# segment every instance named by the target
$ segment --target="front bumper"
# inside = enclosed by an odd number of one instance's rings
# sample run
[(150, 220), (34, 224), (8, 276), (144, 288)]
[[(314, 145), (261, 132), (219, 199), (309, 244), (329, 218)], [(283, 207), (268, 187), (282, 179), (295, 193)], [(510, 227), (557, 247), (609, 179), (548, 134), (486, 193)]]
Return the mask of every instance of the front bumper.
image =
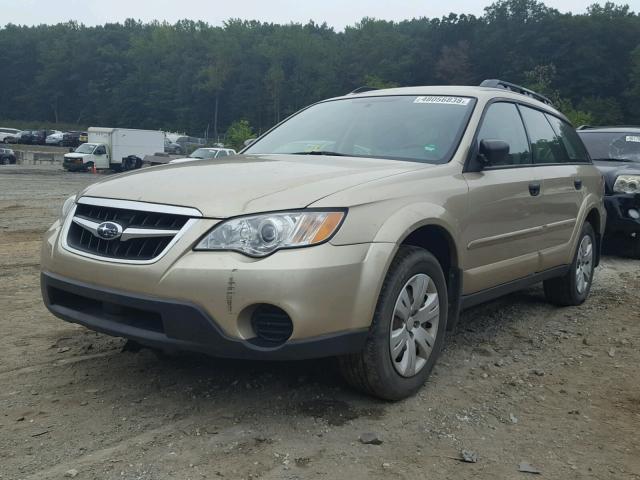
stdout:
[(63, 169), (70, 171), (77, 171), (86, 170), (87, 166), (83, 162), (82, 158), (72, 158), (64, 157), (63, 162)]
[(612, 234), (619, 233), (628, 234), (640, 232), (640, 219), (635, 219), (629, 215), (629, 211), (634, 210), (640, 213), (640, 194), (614, 194), (604, 196), (604, 202), (607, 212), (606, 234)]
[[(60, 242), (60, 224), (55, 224), (45, 235), (42, 250), (42, 287), (45, 304), (56, 316), (108, 334), (134, 339), (144, 344), (169, 350), (191, 350), (218, 356), (238, 358), (295, 359), (338, 355), (357, 351), (362, 348), (372, 319), (381, 283), (396, 246), (391, 243), (381, 243), (335, 246), (330, 243), (308, 248), (284, 250), (262, 259), (253, 259), (234, 252), (195, 252), (192, 247), (217, 221), (212, 219), (199, 219), (160, 259), (151, 264), (137, 265), (110, 262), (82, 256), (66, 250)], [(273, 305), (285, 311), (293, 323), (293, 332), (287, 342), (274, 347), (258, 346), (248, 317), (258, 304)]]
[(172, 351), (195, 351), (218, 357), (251, 359), (286, 360), (342, 355), (362, 349), (368, 333), (367, 329), (326, 335), (315, 338), (287, 342), (277, 347), (264, 347), (245, 340), (231, 338), (221, 331), (213, 319), (197, 305), (182, 302), (125, 293), (80, 283), (48, 273), (41, 273), (41, 286), (43, 298), (48, 309), (61, 319), (83, 325), (93, 330), (115, 336), (131, 339), (149, 347)]

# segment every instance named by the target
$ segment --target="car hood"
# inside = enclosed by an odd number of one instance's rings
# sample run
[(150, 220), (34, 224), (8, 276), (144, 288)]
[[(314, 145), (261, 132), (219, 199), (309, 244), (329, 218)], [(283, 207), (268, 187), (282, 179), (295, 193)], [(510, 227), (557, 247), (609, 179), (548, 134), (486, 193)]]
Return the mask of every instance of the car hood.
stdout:
[(89, 186), (81, 195), (175, 205), (198, 208), (206, 217), (222, 218), (258, 212), (302, 208), (330, 194), (374, 180), (419, 169), (428, 168), (427, 164), (412, 162), (346, 157), (286, 155), (232, 156), (227, 159), (204, 160), (152, 167), (113, 177)]
[(68, 158), (83, 158), (91, 154), (86, 153), (82, 153), (70, 152), (71, 153), (66, 153), (64, 156)]

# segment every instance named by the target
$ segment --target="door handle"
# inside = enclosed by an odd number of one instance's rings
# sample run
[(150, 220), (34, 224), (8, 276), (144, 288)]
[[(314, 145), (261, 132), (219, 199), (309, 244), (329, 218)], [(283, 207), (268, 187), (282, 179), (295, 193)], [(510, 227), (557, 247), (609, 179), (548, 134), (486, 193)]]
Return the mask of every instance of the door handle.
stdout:
[(533, 182), (529, 184), (529, 191), (531, 196), (538, 196), (540, 192), (540, 188), (541, 184), (538, 182)]
[(574, 186), (576, 190), (581, 190), (583, 182), (582, 183), (582, 179), (578, 178), (574, 178)]

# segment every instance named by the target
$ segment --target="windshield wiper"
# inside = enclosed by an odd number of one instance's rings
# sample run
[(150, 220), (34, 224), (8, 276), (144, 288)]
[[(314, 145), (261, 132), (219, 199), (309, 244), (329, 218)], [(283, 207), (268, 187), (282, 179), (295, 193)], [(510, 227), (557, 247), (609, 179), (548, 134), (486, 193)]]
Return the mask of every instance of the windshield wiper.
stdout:
[(293, 152), (289, 153), (295, 155), (316, 155), (335, 156), (349, 156), (347, 155), (342, 153), (329, 151), (321, 150), (317, 150), (315, 151)]

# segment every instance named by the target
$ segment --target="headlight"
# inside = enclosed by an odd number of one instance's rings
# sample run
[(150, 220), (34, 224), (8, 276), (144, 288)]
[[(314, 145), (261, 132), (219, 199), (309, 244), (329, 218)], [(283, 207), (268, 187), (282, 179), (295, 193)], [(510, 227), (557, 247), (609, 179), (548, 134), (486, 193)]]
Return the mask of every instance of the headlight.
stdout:
[(73, 195), (68, 198), (65, 201), (62, 206), (60, 219), (62, 223), (71, 210), (75, 203), (76, 199), (76, 195)]
[(346, 215), (346, 211), (293, 211), (256, 215), (236, 218), (225, 221), (214, 227), (196, 246), (195, 250), (233, 250), (255, 257), (264, 257), (280, 249), (301, 247), (315, 245), (329, 240), (338, 229)]
[(640, 193), (640, 175), (621, 175), (616, 178), (616, 180), (614, 184), (613, 191), (617, 193)]

